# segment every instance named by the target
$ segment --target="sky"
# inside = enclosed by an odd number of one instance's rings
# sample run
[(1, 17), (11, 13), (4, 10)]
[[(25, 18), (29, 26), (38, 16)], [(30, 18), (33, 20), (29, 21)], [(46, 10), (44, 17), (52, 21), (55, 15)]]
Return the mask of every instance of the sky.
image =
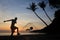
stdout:
[[(31, 2), (36, 2), (34, 3), (38, 4), (38, 2), (45, 1), (46, 4), (47, 2), (46, 8), (45, 9), (48, 14), (52, 20), (54, 19), (54, 15), (55, 9), (52, 9), (49, 7), (48, 0), (0, 0), (0, 32), (6, 32), (10, 31), (10, 28), (11, 22), (5, 22), (7, 23), (2, 22), (5, 20), (14, 19), (16, 16), (18, 18), (16, 26), (19, 28), (19, 32), (20, 31), (24, 30), (32, 25), (34, 25), (34, 29), (36, 30), (41, 29), (45, 27), (45, 25), (42, 21), (38, 19), (36, 15), (35, 15), (33, 11), (27, 9), (25, 8), (29, 7), (29, 4), (33, 3)], [(36, 13), (49, 25), (51, 23), (47, 17), (46, 16), (43, 10), (41, 10), (43, 9), (38, 7), (40, 6), (36, 6), (39, 8), (36, 10)], [(25, 28), (24, 29), (25, 25), (29, 24), (27, 23), (31, 23), (30, 26), (29, 26)], [(35, 27), (36, 27), (36, 28), (35, 29)]]

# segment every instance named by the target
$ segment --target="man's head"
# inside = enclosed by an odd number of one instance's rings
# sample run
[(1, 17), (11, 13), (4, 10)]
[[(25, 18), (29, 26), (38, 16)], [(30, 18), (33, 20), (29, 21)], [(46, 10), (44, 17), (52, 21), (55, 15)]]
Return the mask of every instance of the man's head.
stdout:
[(17, 17), (15, 17), (15, 20), (17, 20)]

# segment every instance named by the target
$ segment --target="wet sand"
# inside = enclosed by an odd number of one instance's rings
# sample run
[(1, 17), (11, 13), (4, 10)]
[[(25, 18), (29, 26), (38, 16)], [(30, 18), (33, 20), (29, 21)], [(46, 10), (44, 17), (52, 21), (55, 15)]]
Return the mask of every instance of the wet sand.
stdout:
[(51, 35), (53, 34), (48, 34), (50, 35), (20, 35), (16, 36), (18, 35), (14, 36), (0, 36), (0, 40), (60, 40), (60, 35), (58, 33), (57, 35), (55, 34)]

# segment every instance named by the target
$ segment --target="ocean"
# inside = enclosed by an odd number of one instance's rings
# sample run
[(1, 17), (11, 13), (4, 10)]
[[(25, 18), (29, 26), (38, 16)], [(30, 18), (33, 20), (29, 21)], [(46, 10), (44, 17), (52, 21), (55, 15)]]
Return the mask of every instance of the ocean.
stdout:
[[(20, 33), (20, 35), (36, 35), (41, 34), (42, 35), (46, 33), (31, 33), (27, 32), (29, 33)], [(11, 35), (11, 33), (0, 33), (0, 36)], [(14, 33), (14, 35), (17, 35), (17, 33)]]

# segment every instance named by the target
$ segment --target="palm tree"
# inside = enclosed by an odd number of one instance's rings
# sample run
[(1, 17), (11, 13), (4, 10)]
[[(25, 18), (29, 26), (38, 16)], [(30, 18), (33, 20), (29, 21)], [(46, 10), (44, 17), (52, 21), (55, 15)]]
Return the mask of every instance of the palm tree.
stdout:
[(45, 2), (43, 0), (41, 4), (40, 2), (38, 3), (39, 7), (41, 7), (44, 11), (49, 20), (52, 22), (51, 18), (50, 18), (44, 8), (47, 6), (43, 3)]
[(38, 8), (35, 7), (38, 5), (34, 5), (36, 4), (32, 2), (32, 3), (29, 8), (26, 8), (32, 10), (37, 17), (47, 26), (48, 26), (44, 20), (38, 16), (36, 12), (34, 11)]

